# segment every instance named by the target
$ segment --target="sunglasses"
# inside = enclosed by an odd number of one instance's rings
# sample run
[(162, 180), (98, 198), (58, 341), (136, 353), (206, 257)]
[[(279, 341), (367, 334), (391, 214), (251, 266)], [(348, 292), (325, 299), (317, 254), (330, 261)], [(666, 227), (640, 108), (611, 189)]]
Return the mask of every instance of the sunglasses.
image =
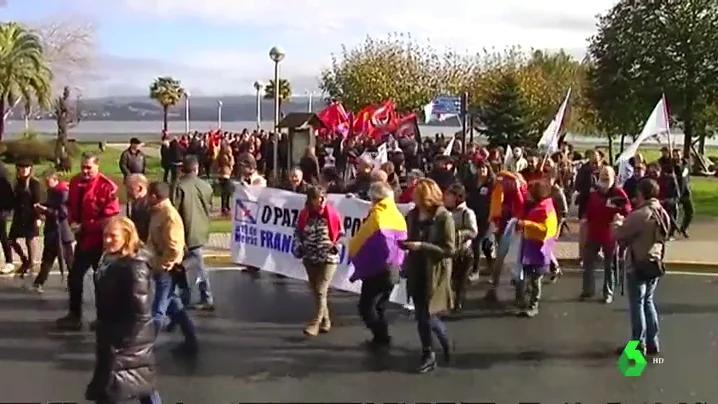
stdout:
[(84, 165), (80, 167), (82, 168), (80, 169), (85, 170), (91, 170), (95, 167), (88, 165)]

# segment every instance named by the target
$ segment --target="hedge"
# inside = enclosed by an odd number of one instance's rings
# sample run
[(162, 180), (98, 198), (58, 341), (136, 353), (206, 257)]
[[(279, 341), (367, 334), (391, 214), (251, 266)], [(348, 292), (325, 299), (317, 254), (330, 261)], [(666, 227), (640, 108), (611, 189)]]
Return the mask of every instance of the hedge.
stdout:
[[(0, 153), (4, 161), (8, 163), (14, 163), (20, 160), (29, 160), (36, 164), (40, 164), (44, 162), (55, 162), (55, 155), (56, 139), (51, 140), (25, 139), (18, 139), (20, 140), (4, 141), (0, 143)], [(80, 153), (80, 148), (73, 140), (67, 143), (67, 151), (69, 156), (74, 157)]]

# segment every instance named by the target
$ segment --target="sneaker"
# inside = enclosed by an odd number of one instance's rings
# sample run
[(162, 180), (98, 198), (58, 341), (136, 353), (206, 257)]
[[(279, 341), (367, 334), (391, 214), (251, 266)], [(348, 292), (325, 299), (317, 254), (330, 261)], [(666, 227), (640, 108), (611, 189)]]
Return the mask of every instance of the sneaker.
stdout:
[(611, 295), (609, 295), (604, 297), (603, 302), (605, 304), (611, 304), (613, 301), (613, 296)]
[(517, 313), (518, 316), (521, 317), (528, 318), (532, 318), (536, 316), (539, 312), (538, 308), (534, 307), (535, 308), (528, 308)]
[(417, 372), (422, 374), (427, 373), (434, 370), (437, 366), (436, 359), (434, 352), (430, 351), (422, 353), (419, 368), (418, 366)]
[(40, 294), (44, 293), (44, 289), (42, 285), (39, 285), (35, 284), (31, 286), (31, 290), (36, 293), (39, 294)]
[(6, 263), (0, 266), (0, 275), (7, 275), (12, 274), (15, 270), (15, 265), (11, 263)]

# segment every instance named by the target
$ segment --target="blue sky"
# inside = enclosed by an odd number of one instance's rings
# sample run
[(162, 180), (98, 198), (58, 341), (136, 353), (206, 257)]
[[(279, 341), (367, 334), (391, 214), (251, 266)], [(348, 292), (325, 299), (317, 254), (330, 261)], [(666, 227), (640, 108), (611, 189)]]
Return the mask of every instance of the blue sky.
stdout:
[(71, 77), (87, 96), (144, 94), (150, 81), (160, 75), (170, 75), (180, 79), (191, 92), (210, 95), (251, 93), (254, 80), (268, 80), (273, 72), (267, 52), (273, 45), (285, 48), (288, 57), (282, 63), (282, 74), (291, 80), (296, 93), (316, 91), (317, 75), (331, 62), (331, 54), (341, 51), (341, 45), (354, 46), (367, 36), (382, 37), (395, 32), (409, 33), (419, 41), (428, 41), (436, 48), (450, 47), (462, 52), (476, 52), (484, 48), (502, 48), (512, 45), (552, 49), (565, 48), (580, 55), (585, 48), (585, 39), (594, 32), (594, 14), (605, 12), (615, 0), (594, 0), (585, 3), (566, 0), (505, 0), (501, 2), (490, 0), (446, 0), (440, 4), (429, 0), (363, 0), (363, 12), (331, 0), (149, 0), (7, 0), (7, 6), (0, 8), (0, 18), (42, 25), (54, 21), (66, 21), (70, 25), (92, 24), (96, 36), (95, 63), (83, 78)]

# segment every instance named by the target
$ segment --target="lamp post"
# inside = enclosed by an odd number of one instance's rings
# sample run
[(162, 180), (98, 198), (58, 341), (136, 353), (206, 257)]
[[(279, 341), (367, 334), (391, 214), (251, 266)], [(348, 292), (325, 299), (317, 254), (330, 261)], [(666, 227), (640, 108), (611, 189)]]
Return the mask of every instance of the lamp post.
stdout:
[(185, 102), (185, 133), (189, 134), (190, 130), (190, 93), (186, 91), (184, 92)]
[(278, 128), (280, 116), (279, 104), (280, 106), (279, 93), (279, 63), (285, 58), (285, 53), (282, 48), (276, 46), (271, 48), (269, 55), (274, 64), (274, 129), (275, 133), (273, 149), (274, 154), (273, 158), (274, 170), (274, 177), (276, 181), (279, 177), (278, 156), (279, 133)]
[(259, 130), (261, 126), (261, 90), (264, 88), (264, 84), (258, 81), (255, 81), (253, 86), (256, 91), (256, 129)]
[(313, 110), (313, 99), (314, 93), (313, 91), (309, 91), (307, 92), (308, 98), (308, 111), (310, 114)]
[(217, 109), (218, 129), (220, 129), (221, 131), (222, 125), (222, 110), (223, 102), (220, 100), (218, 100), (217, 103)]

